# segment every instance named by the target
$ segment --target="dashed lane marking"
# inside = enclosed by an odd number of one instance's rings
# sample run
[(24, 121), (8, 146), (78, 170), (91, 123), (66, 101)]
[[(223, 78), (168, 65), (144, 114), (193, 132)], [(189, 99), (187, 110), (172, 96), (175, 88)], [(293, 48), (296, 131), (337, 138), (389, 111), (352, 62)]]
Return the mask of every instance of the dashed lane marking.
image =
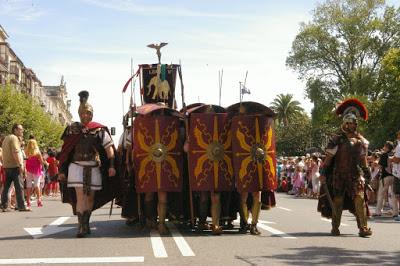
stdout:
[(279, 206), (276, 208), (290, 212), (292, 212), (292, 210), (290, 209)]
[[(290, 235), (278, 230), (267, 225), (265, 224), (275, 224), (277, 223), (263, 220), (258, 220), (258, 222), (257, 227), (258, 227), (275, 235), (283, 238), (290, 239), (295, 239), (297, 238)], [(238, 219), (237, 219), (233, 221), (236, 224), (240, 224), (240, 220)], [(251, 223), (251, 219), (249, 217), (248, 221), (249, 225)]]
[(0, 265), (4, 265), (35, 264), (75, 264), (98, 263), (131, 263), (144, 262), (144, 256), (137, 256), (135, 257), (88, 257), (66, 258), (37, 258), (15, 259), (0, 259)]
[(74, 228), (72, 227), (58, 227), (62, 224), (70, 218), (71, 217), (60, 217), (48, 225), (41, 227), (23, 228), (27, 232), (35, 239), (48, 236), (49, 235), (55, 234)]
[(182, 255), (186, 257), (187, 256), (195, 256), (194, 252), (192, 250), (185, 239), (184, 238), (177, 229), (173, 223), (167, 222), (166, 224), (172, 236)]
[[(261, 223), (266, 224), (276, 224), (276, 222), (269, 221), (263, 220), (259, 220), (261, 219), (257, 220)], [(235, 224), (240, 224), (240, 219), (237, 219), (232, 222)], [(249, 225), (251, 222), (251, 218), (249, 218), (248, 221)]]
[(296, 239), (296, 237), (290, 235), (278, 230), (271, 227), (262, 223), (258, 223), (257, 226), (258, 227), (264, 230), (268, 231), (274, 235), (287, 239)]
[(168, 256), (164, 245), (160, 235), (158, 232), (152, 230), (150, 233), (150, 238), (154, 255), (157, 258), (167, 258)]

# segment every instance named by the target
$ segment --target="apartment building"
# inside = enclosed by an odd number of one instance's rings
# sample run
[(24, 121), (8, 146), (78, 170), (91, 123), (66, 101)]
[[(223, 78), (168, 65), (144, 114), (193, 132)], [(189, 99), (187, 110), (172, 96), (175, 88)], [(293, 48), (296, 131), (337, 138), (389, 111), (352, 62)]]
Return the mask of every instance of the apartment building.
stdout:
[(10, 46), (7, 40), (9, 36), (0, 24), (0, 86), (4, 85), (8, 82), (13, 85), (14, 88), (22, 92), (30, 95), (41, 105), (44, 110), (52, 116), (54, 120), (59, 121), (63, 126), (72, 122), (72, 116), (69, 110), (70, 104), (69, 100), (67, 98), (67, 91), (63, 76), (61, 77), (61, 81), (59, 85), (53, 86), (43, 86), (41, 82), (32, 69), (25, 67), (21, 59), (16, 54)]

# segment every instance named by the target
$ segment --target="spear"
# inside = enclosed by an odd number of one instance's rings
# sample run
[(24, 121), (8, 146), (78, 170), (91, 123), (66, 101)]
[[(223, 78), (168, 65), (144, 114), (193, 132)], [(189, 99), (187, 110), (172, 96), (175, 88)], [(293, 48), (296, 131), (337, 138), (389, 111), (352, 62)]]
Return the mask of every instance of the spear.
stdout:
[[(188, 140), (189, 128), (188, 118), (186, 113), (187, 111), (187, 107), (185, 103), (184, 96), (184, 87), (183, 83), (181, 66), (181, 62), (179, 62), (178, 71), (181, 83), (181, 89), (182, 103), (184, 116), (185, 128), (186, 136), (186, 140)], [(195, 224), (194, 217), (193, 203), (192, 192), (191, 183), (189, 179), (189, 195), (190, 213), (190, 217), (191, 225), (193, 228)]]
[(223, 73), (223, 69), (217, 73), (219, 73), (219, 106), (221, 106), (221, 99), (222, 85)]

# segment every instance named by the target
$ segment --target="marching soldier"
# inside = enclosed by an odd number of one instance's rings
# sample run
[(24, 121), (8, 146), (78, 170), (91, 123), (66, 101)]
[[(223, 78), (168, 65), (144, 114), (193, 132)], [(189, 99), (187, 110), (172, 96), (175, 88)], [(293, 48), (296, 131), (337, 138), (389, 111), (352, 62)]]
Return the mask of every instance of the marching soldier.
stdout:
[(132, 147), (132, 132), (133, 130), (130, 124), (132, 117), (132, 112), (130, 111), (124, 116), (123, 123), (124, 127), (124, 131), (120, 138), (117, 151), (118, 153), (118, 158), (120, 158), (118, 167), (120, 176), (123, 180), (122, 192), (122, 196), (120, 204), (122, 206), (121, 215), (122, 217), (127, 219), (126, 222), (127, 225), (133, 225), (139, 222), (139, 207), (140, 199), (139, 199), (135, 189), (135, 179), (133, 170)]
[(137, 114), (134, 123), (134, 136), (133, 151), (135, 175), (136, 193), (145, 193), (144, 200), (144, 212), (147, 227), (151, 228), (155, 227), (156, 216), (155, 212), (156, 200), (153, 195), (157, 193), (157, 211), (159, 219), (158, 229), (160, 234), (166, 234), (167, 232), (165, 221), (167, 214), (167, 192), (182, 192), (182, 149), (183, 145), (182, 140), (184, 137), (180, 135), (180, 114), (176, 110), (169, 108), (163, 104), (146, 104), (137, 108)]
[(189, 138), (185, 149), (188, 153), (190, 182), (192, 191), (199, 192), (199, 216), (198, 231), (208, 230), (209, 227), (206, 221), (208, 215), (209, 197), (211, 200), (212, 234), (217, 235), (222, 234), (222, 228), (220, 227), (221, 201), (221, 192), (227, 191), (228, 192), (234, 190), (233, 170), (231, 156), (231, 146), (230, 123), (226, 110), (219, 106), (201, 104), (187, 111), (189, 115)]
[[(80, 122), (74, 122), (66, 128), (62, 136), (64, 142), (59, 156), (60, 166), (59, 178), (62, 182), (62, 200), (71, 204), (73, 208), (73, 213), (78, 216), (78, 232), (76, 236), (79, 238), (84, 237), (91, 233), (89, 223), (90, 217), (93, 210), (98, 208), (114, 198), (114, 193), (118, 191), (118, 178), (111, 180), (107, 178), (116, 176), (115, 164), (115, 148), (110, 134), (107, 127), (92, 121), (93, 115), (93, 108), (87, 101), (89, 94), (86, 90), (79, 93), (80, 99), (79, 114)], [(110, 189), (111, 185), (117, 189)]]
[[(231, 127), (232, 141), (232, 151), (233, 165), (236, 181), (236, 188), (240, 195), (240, 232), (245, 233), (249, 230), (252, 235), (260, 235), (257, 225), (261, 207), (261, 191), (272, 191), (276, 189), (276, 171), (275, 144), (273, 130), (273, 118), (275, 114), (271, 109), (261, 104), (254, 102), (242, 102), (233, 105), (227, 108), (232, 117)], [(252, 220), (250, 225), (248, 225), (248, 199), (249, 193), (251, 196), (251, 207)], [(263, 198), (270, 200), (268, 196)]]
[(340, 129), (330, 140), (326, 148), (326, 155), (321, 172), (320, 180), (323, 185), (319, 200), (318, 209), (324, 217), (332, 218), (332, 227), (331, 234), (335, 236), (340, 235), (339, 227), (341, 222), (342, 209), (347, 209), (355, 215), (357, 222), (360, 237), (366, 237), (372, 235), (372, 231), (367, 225), (367, 208), (365, 194), (365, 188), (369, 181), (371, 175), (367, 163), (368, 141), (357, 131), (358, 121), (358, 116), (367, 121), (368, 116), (368, 112), (364, 105), (357, 99), (348, 99), (341, 103), (336, 110), (336, 114), (342, 118), (343, 122)]

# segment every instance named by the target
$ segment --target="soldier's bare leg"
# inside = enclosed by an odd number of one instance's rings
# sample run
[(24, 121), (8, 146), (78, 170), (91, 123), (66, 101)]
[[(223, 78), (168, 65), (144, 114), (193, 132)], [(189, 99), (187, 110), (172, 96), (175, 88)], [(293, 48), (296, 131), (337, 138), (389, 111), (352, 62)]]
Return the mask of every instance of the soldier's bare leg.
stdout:
[(372, 231), (371, 228), (368, 228), (367, 223), (367, 217), (366, 212), (365, 201), (363, 195), (356, 195), (354, 199), (355, 210), (355, 214), (357, 221), (359, 229), (359, 235), (360, 237), (364, 237), (372, 235)]
[(201, 232), (205, 230), (209, 230), (210, 228), (206, 220), (207, 220), (208, 212), (208, 206), (209, 192), (203, 191), (200, 192), (199, 212), (199, 221), (197, 229), (200, 233)]
[(147, 192), (145, 193), (144, 206), (144, 214), (146, 221), (146, 226), (148, 229), (152, 229), (155, 228), (155, 217), (156, 219), (154, 212), (155, 212), (154, 208), (155, 209), (153, 202), (154, 202), (154, 193), (152, 192)]
[(86, 235), (83, 224), (83, 213), (86, 209), (86, 203), (85, 196), (83, 190), (83, 188), (79, 187), (75, 187), (76, 197), (77, 202), (76, 203), (76, 211), (78, 219), (78, 231), (76, 235), (76, 237), (81, 238), (85, 236)]
[(249, 229), (248, 222), (248, 209), (247, 204), (248, 192), (242, 192), (240, 195), (240, 205), (239, 209), (240, 217), (240, 227), (239, 232), (242, 233), (247, 233), (248, 229)]
[(260, 191), (258, 192), (253, 192), (252, 194), (253, 200), (252, 211), (251, 209), (252, 215), (252, 220), (250, 228), (250, 233), (253, 235), (259, 235), (262, 233), (258, 231), (257, 225), (261, 208), (261, 193)]
[(334, 236), (339, 236), (340, 234), (339, 225), (340, 227), (341, 221), (342, 212), (343, 208), (344, 196), (334, 196), (333, 199), (333, 201), (335, 212), (332, 212), (332, 225), (331, 234)]
[(165, 224), (166, 217), (167, 213), (167, 192), (158, 192), (158, 213), (159, 219), (158, 230), (161, 235), (167, 234), (168, 232), (167, 228)]
[(89, 194), (85, 194), (83, 190), (83, 188), (76, 187), (75, 189), (77, 201), (76, 206), (76, 211), (77, 213), (79, 226), (78, 229), (77, 237), (83, 237), (87, 234), (91, 234), (90, 229), (89, 222), (94, 202), (95, 191), (90, 191)]
[(95, 195), (95, 191), (94, 192), (93, 190), (88, 193), (90, 194), (84, 195), (84, 199), (86, 200), (85, 209), (83, 213), (83, 223), (84, 231), (88, 234), (90, 234), (91, 233), (89, 224), (91, 213), (93, 209)]
[(212, 233), (215, 235), (219, 235), (222, 233), (222, 229), (219, 225), (220, 215), (221, 210), (220, 199), (220, 194), (216, 192), (210, 192), (211, 198), (211, 206), (212, 226)]

